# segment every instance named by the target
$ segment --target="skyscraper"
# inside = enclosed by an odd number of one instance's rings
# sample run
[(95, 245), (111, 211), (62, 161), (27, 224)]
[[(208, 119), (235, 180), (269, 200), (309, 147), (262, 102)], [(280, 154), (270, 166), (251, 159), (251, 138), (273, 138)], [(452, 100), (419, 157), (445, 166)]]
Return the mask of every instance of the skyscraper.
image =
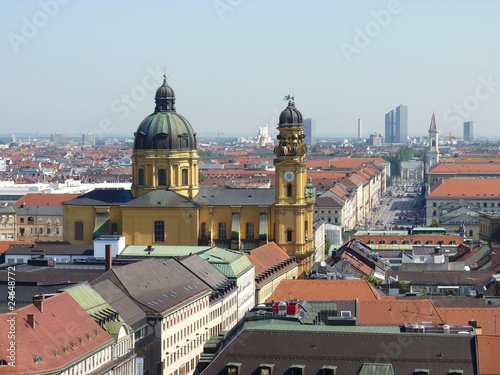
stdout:
[(467, 121), (469, 122), (464, 122), (464, 140), (468, 141), (472, 141), (474, 138), (473, 133), (474, 121)]
[(303, 120), (304, 127), (304, 131), (305, 137), (306, 135), (305, 142), (306, 144), (311, 146), (316, 144), (316, 120), (311, 118), (307, 118)]
[(397, 143), (406, 143), (408, 139), (408, 106), (401, 105), (396, 108), (396, 127)]
[(408, 107), (403, 105), (399, 105), (395, 110), (392, 110), (385, 115), (385, 143), (406, 143), (408, 138)]

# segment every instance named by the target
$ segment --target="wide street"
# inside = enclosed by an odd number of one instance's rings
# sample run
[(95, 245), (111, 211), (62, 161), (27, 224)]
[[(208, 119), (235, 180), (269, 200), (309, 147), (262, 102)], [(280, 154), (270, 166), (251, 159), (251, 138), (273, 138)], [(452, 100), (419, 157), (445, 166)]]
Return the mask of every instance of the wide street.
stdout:
[(410, 184), (405, 185), (401, 184), (396, 184), (389, 189), (387, 196), (383, 199), (380, 207), (377, 212), (374, 212), (371, 228), (377, 230), (405, 228), (421, 225), (423, 223), (419, 217), (419, 211), (421, 214), (420, 199), (420, 195), (421, 189), (420, 185)]

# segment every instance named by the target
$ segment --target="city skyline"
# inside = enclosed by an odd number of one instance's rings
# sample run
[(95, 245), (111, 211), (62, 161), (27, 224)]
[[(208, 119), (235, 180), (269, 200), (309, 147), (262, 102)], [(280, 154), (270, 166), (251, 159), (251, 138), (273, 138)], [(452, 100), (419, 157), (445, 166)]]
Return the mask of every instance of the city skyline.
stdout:
[(195, 6), (170, 1), (85, 3), (56, 0), (5, 2), (1, 30), (4, 40), (1, 46), (5, 72), (0, 97), (4, 105), (1, 118), (4, 131), (74, 134), (91, 132), (97, 135), (134, 133), (139, 123), (154, 110), (154, 94), (166, 71), (177, 98), (177, 111), (188, 119), (198, 133), (250, 131), (269, 124), (271, 136), (276, 134), (277, 117), (286, 104), (282, 99), (287, 94), (294, 95), (297, 108), (307, 117), (316, 119), (318, 137), (356, 137), (358, 118), (363, 118), (363, 137), (384, 132), (384, 113), (402, 103), (412, 108), (408, 120), (409, 136), (425, 136), (432, 111), (436, 113), (436, 123), (442, 134), (462, 135), (464, 121), (475, 121), (474, 136), (500, 137), (496, 123), (500, 110), (496, 104), (500, 94), (500, 68), (496, 65), (500, 52), (492, 48), (490, 35), (500, 35), (494, 15), (500, 4), (468, 1), (373, 1), (320, 3), (282, 2), (231, 2), (223, 0), (197, 2)]

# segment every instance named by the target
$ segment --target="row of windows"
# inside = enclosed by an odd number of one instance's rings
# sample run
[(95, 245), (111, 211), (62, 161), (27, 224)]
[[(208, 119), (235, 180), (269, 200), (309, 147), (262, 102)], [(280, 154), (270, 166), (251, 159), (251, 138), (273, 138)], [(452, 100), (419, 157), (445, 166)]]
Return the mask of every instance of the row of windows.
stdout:
[[(325, 210), (321, 210), (321, 213), (324, 214), (325, 212)], [(328, 210), (328, 214), (331, 214), (331, 211), (333, 210)], [(338, 214), (338, 210), (335, 210), (334, 213), (337, 214)], [(314, 210), (316, 211), (313, 213), (318, 214), (318, 210)]]
[[(415, 240), (414, 244), (417, 245), (422, 245), (421, 240)], [(410, 244), (410, 241), (408, 240), (401, 240), (401, 243), (404, 244)], [(429, 240), (425, 243), (432, 246), (433, 242), (432, 240)], [(441, 240), (437, 242), (437, 244), (442, 245), (444, 245), (444, 240)], [(368, 242), (368, 244), (374, 244), (374, 240), (372, 239), (371, 238)], [(449, 242), (452, 245), (456, 245), (456, 242), (457, 241), (453, 240)], [(398, 240), (394, 240), (390, 243), (393, 244), (398, 244)], [(386, 244), (386, 240), (382, 240), (381, 239), (380, 244)], [(364, 242), (360, 239), (359, 241), (362, 242)]]
[[(158, 183), (159, 186), (166, 186), (167, 184), (167, 176), (166, 169), (159, 169), (157, 173)], [(144, 169), (140, 168), (138, 171), (138, 185), (144, 185), (145, 183), (145, 174)], [(185, 168), (181, 170), (181, 177), (182, 181), (181, 184), (184, 185), (188, 185), (188, 170), (189, 169)]]
[[(495, 202), (489, 202), (489, 204), (488, 206), (488, 202), (483, 202), (483, 207), (485, 208), (489, 207), (494, 208), (495, 206)], [(438, 202), (433, 202), (433, 203), (432, 207), (439, 207), (447, 203), (439, 203), (439, 206), (438, 206)], [(500, 207), (500, 202), (497, 202), (497, 203), (496, 207)]]

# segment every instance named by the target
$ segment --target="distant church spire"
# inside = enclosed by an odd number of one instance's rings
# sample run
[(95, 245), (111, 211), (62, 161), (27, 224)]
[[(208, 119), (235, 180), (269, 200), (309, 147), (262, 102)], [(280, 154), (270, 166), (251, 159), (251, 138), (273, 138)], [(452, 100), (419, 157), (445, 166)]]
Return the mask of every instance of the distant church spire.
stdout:
[(429, 129), (429, 168), (438, 163), (439, 161), (439, 151), (438, 147), (439, 147), (438, 135), (439, 131), (436, 124), (435, 115), (433, 111), (433, 113)]

